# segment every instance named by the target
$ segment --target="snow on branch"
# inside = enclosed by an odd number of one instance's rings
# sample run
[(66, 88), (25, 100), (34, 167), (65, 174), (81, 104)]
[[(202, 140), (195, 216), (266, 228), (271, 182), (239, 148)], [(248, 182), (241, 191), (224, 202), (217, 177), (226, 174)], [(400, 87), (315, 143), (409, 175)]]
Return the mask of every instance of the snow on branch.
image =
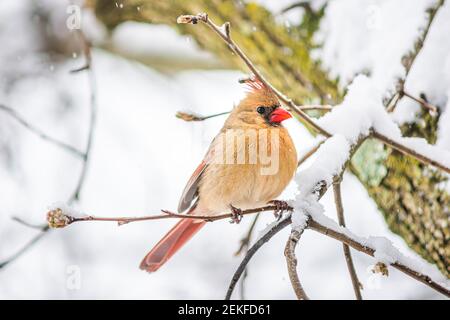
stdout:
[(331, 219), (323, 215), (315, 215), (315, 217), (308, 220), (308, 228), (347, 244), (354, 249), (372, 256), (380, 262), (390, 265), (398, 270), (419, 281), (450, 298), (450, 281), (441, 274), (436, 268), (417, 260), (405, 256), (396, 248), (392, 244), (389, 240), (383, 237), (374, 237), (364, 238), (356, 236), (345, 228), (339, 226)]
[(354, 142), (362, 136), (367, 136), (371, 134), (384, 143), (405, 154), (412, 156), (423, 163), (432, 165), (437, 167), (450, 174), (450, 151), (442, 149), (427, 143), (425, 139), (403, 137), (397, 124), (395, 124), (382, 104), (382, 93), (373, 82), (371, 79), (363, 75), (359, 75), (348, 88), (348, 92), (341, 104), (334, 107), (333, 110), (322, 117), (316, 123), (332, 134), (342, 134), (349, 142)]
[[(389, 265), (446, 296), (450, 298), (450, 281), (441, 275), (437, 269), (417, 260), (405, 256), (397, 249), (392, 244), (389, 240), (383, 237), (370, 237), (366, 238), (360, 237), (354, 234), (346, 228), (338, 225), (335, 221), (329, 218), (322, 213), (320, 209), (320, 204), (316, 201), (311, 202), (309, 207), (304, 207), (303, 211), (294, 211), (291, 215), (286, 217), (280, 221), (270, 225), (264, 233), (249, 250), (234, 274), (229, 285), (225, 299), (230, 299), (236, 285), (250, 260), (258, 250), (274, 236), (283, 229), (292, 223), (293, 227), (292, 233), (297, 232), (301, 234), (304, 230), (310, 229), (339, 241), (358, 251), (374, 257), (380, 264)], [(298, 296), (303, 288), (294, 282), (293, 286)], [(289, 265), (291, 281), (299, 281), (297, 276), (291, 274), (292, 269)], [(313, 206), (314, 210), (310, 209)]]
[(422, 99), (418, 99), (405, 92), (404, 86), (409, 73), (415, 61), (422, 49), (432, 24), (438, 12), (444, 4), (445, 0), (436, 0), (430, 5), (426, 11), (427, 14), (424, 20), (424, 25), (420, 29), (419, 34), (412, 45), (409, 51), (404, 54), (401, 60), (403, 67), (402, 74), (396, 79), (395, 92), (391, 94), (389, 99), (387, 99), (387, 111), (392, 112), (400, 100), (405, 95), (415, 100), (425, 107), (435, 112), (436, 108), (432, 106)]
[[(352, 144), (342, 135), (336, 134), (324, 142), (317, 151), (315, 161), (307, 169), (299, 171), (296, 175), (295, 180), (298, 186), (298, 190), (293, 205), (295, 210), (292, 216), (292, 225), (293, 229), (286, 248), (294, 246), (294, 240), (300, 238), (299, 232), (306, 227), (308, 215), (300, 214), (296, 212), (308, 212), (322, 214), (323, 208), (318, 201), (321, 195), (317, 192), (317, 188), (328, 188), (332, 183), (335, 194), (335, 200), (339, 221), (344, 225), (344, 219), (342, 201), (340, 194), (340, 181), (347, 162), (350, 160), (351, 156), (357, 148), (361, 141), (356, 139)], [(360, 285), (352, 260), (348, 245), (344, 244), (344, 253), (355, 293), (356, 299), (362, 299), (360, 291)], [(294, 286), (299, 281), (292, 277), (290, 272), (291, 280)], [(302, 292), (297, 288), (296, 293)], [(292, 265), (291, 260), (287, 264)]]
[(350, 155), (351, 145), (343, 135), (337, 134), (332, 137), (327, 139), (318, 149), (315, 155), (316, 157), (314, 162), (307, 169), (301, 170), (296, 174), (295, 180), (298, 186), (299, 193), (296, 198), (296, 200), (309, 195), (314, 192), (317, 185), (320, 181), (324, 181), (329, 186), (333, 181), (333, 177), (338, 174), (343, 170), (345, 164), (349, 159)]

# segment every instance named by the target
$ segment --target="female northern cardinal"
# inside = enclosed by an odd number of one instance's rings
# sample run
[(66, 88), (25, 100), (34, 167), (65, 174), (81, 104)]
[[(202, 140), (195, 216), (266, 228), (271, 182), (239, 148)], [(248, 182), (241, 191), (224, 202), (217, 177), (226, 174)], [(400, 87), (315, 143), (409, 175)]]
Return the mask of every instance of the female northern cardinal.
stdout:
[[(205, 158), (195, 171), (185, 187), (178, 206), (178, 212), (183, 212), (188, 209), (188, 214), (199, 215), (215, 215), (223, 213), (231, 209), (233, 213), (239, 214), (240, 209), (253, 208), (264, 205), (281, 194), (294, 175), (297, 165), (297, 157), (295, 147), (287, 130), (281, 125), (282, 121), (292, 117), (289, 113), (280, 107), (279, 101), (269, 88), (257, 80), (246, 80), (249, 90), (245, 98), (235, 107), (226, 121), (218, 136), (214, 139), (207, 153)], [(204, 225), (206, 221), (186, 218), (178, 222), (156, 245), (146, 256), (141, 263), (140, 268), (149, 272), (153, 272), (157, 270), (176, 252)], [(278, 165), (275, 171), (269, 172), (263, 172), (267, 167), (263, 161), (262, 149), (269, 149), (271, 156), (276, 156)], [(271, 144), (261, 140), (262, 133), (270, 132)], [(242, 139), (243, 143), (234, 149), (235, 138)], [(233, 141), (224, 143), (231, 131)], [(232, 162), (224, 160), (224, 150), (228, 157)], [(243, 154), (248, 150), (252, 150), (254, 154)]]

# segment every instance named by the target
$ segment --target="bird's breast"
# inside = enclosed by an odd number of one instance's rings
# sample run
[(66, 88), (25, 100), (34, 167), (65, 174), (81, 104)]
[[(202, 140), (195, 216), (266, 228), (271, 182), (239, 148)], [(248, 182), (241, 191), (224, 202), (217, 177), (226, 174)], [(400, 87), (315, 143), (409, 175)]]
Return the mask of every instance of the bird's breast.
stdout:
[(214, 149), (211, 158), (200, 183), (199, 190), (199, 207), (202, 211), (217, 214), (229, 211), (230, 204), (241, 209), (252, 208), (263, 205), (279, 196), (293, 177), (297, 164), (297, 157), (294, 145), (286, 129), (282, 128), (273, 128), (270, 132), (244, 133), (234, 133), (233, 139), (225, 133), (221, 136), (216, 137), (213, 145)]

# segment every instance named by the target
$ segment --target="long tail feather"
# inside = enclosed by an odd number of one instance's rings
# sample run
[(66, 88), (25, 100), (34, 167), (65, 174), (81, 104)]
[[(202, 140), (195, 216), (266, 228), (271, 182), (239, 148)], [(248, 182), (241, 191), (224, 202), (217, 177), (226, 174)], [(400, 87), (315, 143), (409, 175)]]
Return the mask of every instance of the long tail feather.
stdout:
[(145, 257), (141, 263), (140, 268), (149, 272), (155, 272), (175, 254), (196, 232), (204, 226), (205, 222), (187, 218), (181, 220), (165, 235)]

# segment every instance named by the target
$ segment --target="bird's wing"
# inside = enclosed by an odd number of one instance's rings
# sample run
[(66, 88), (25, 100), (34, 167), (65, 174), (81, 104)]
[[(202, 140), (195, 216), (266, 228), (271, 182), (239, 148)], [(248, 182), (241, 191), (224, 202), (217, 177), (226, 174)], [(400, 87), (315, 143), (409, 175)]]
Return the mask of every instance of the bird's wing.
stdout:
[(197, 197), (198, 193), (198, 187), (201, 177), (207, 166), (206, 160), (205, 162), (204, 159), (196, 169), (187, 183), (184, 189), (178, 205), (178, 211), (179, 213), (183, 212), (190, 207), (193, 200)]
[(210, 162), (212, 155), (213, 157), (214, 151), (211, 147), (206, 154), (204, 158), (200, 164), (193, 173), (186, 185), (184, 189), (178, 205), (178, 211), (179, 213), (183, 212), (190, 207), (193, 201), (198, 195), (198, 187), (201, 180), (203, 174), (208, 166), (209, 160)]

